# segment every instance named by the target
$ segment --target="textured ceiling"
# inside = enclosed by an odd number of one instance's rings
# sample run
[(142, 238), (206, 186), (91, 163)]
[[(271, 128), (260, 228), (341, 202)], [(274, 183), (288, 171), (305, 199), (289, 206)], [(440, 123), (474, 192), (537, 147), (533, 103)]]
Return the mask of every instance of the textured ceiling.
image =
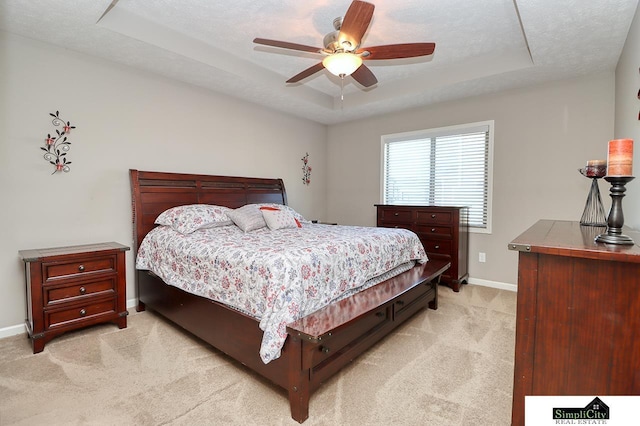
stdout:
[(285, 84), (287, 79), (322, 60), (319, 55), (254, 45), (252, 39), (259, 37), (322, 47), (323, 36), (332, 31), (334, 18), (343, 16), (351, 0), (300, 1), (289, 0), (1, 0), (0, 5), (0, 29), (84, 53), (146, 70), (211, 90), (224, 93), (322, 123), (331, 124), (438, 102), (602, 71), (615, 69), (639, 0), (370, 0), (376, 6), (373, 19), (361, 46), (414, 42), (437, 42), (436, 52), (430, 57), (366, 62), (380, 82), (369, 89), (364, 89), (348, 77), (342, 82), (324, 70), (296, 84)]

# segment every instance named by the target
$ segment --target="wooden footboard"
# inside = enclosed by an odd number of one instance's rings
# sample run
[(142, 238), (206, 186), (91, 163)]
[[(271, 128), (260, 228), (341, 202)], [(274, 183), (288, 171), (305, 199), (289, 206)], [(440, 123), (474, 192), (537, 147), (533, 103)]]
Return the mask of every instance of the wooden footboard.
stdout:
[(256, 320), (217, 302), (187, 293), (180, 289), (166, 284), (155, 276), (145, 271), (138, 271), (139, 309), (150, 308), (240, 362), (284, 389), (288, 392), (292, 418), (301, 423), (308, 419), (310, 397), (321, 384), (417, 312), (426, 307), (437, 309), (437, 294), (439, 277), (450, 265), (447, 261), (432, 260), (348, 298), (325, 307), (287, 326), (288, 336), (281, 357), (267, 364), (263, 363), (259, 356), (262, 333)]
[(450, 267), (450, 263), (442, 260), (433, 260), (343, 300), (325, 307), (287, 326), (289, 337), (286, 343), (289, 347), (295, 347), (295, 352), (300, 354), (299, 361), (290, 360), (289, 386), (288, 390), (292, 417), (301, 423), (308, 418), (309, 400), (312, 393), (325, 381), (403, 323), (420, 310), (428, 306), (433, 309), (437, 309), (437, 295), (438, 285), (441, 275)]

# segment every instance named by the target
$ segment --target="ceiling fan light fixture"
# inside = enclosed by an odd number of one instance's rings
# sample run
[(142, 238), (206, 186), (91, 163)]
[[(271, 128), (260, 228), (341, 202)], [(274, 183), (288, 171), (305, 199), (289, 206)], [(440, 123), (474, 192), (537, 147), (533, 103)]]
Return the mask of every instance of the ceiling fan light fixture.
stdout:
[(358, 55), (346, 52), (338, 52), (324, 58), (321, 64), (333, 74), (337, 76), (346, 76), (350, 75), (358, 69), (362, 64), (362, 58)]

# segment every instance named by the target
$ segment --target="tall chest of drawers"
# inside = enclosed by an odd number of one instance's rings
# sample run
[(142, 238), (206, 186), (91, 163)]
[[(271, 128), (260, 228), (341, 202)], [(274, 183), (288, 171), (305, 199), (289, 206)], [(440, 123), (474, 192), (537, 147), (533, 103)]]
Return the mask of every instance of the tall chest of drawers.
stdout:
[(126, 292), (126, 275), (125, 252), (130, 248), (115, 242), (43, 249), (22, 250), (18, 252), (25, 265), (27, 304), (26, 328), (35, 353), (41, 352), (48, 341), (65, 332), (87, 326), (105, 322), (114, 322), (120, 328), (127, 327)]
[(459, 291), (460, 284), (467, 281), (468, 277), (468, 208), (453, 206), (427, 206), (387, 205), (377, 204), (377, 226), (409, 229), (418, 235), (427, 253), (429, 258), (446, 260), (451, 262), (451, 268), (442, 275), (441, 282), (447, 284), (455, 291)]

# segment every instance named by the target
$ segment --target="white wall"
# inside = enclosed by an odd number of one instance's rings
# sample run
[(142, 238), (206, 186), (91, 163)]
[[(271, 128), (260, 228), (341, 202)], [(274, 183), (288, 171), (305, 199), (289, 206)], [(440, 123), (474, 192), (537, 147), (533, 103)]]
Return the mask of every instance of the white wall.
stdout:
[[(634, 139), (634, 176), (640, 176), (640, 100), (638, 96), (640, 88), (640, 8), (638, 8), (634, 18), (621, 56), (616, 71), (615, 138), (629, 138)], [(626, 225), (636, 229), (640, 229), (640, 177), (626, 185), (627, 189), (626, 195), (622, 202)]]
[[(517, 283), (517, 253), (507, 250), (507, 244), (539, 219), (580, 220), (591, 183), (577, 172), (589, 159), (606, 159), (608, 140), (612, 138), (614, 125), (614, 73), (610, 72), (566, 81), (472, 98), (329, 127), (328, 137), (327, 214), (329, 220), (356, 225), (372, 225), (376, 223), (374, 203), (380, 202), (380, 181), (381, 135), (489, 120), (495, 120), (493, 193), (493, 231), (492, 235), (470, 234), (470, 274), (472, 278), (510, 284)], [(486, 252), (487, 263), (478, 263), (478, 252)], [(603, 200), (608, 211), (608, 200)]]
[[(283, 178), (287, 189), (289, 204), (308, 218), (324, 218), (326, 194), (326, 126), (285, 115), (248, 103), (132, 69), (20, 37), (0, 32), (0, 187), (2, 198), (0, 217), (3, 228), (0, 240), (0, 334), (23, 324), (25, 316), (25, 294), (23, 266), (17, 250), (107, 241), (132, 245), (131, 207), (128, 169)], [(70, 172), (51, 175), (53, 168), (42, 157), (41, 147), (47, 134), (55, 131), (49, 113), (57, 110), (77, 128), (70, 133), (71, 147), (68, 157), (72, 163)], [(127, 299), (135, 298), (133, 255), (127, 252)], [(307, 152), (313, 169), (311, 186), (302, 185), (302, 156)]]

